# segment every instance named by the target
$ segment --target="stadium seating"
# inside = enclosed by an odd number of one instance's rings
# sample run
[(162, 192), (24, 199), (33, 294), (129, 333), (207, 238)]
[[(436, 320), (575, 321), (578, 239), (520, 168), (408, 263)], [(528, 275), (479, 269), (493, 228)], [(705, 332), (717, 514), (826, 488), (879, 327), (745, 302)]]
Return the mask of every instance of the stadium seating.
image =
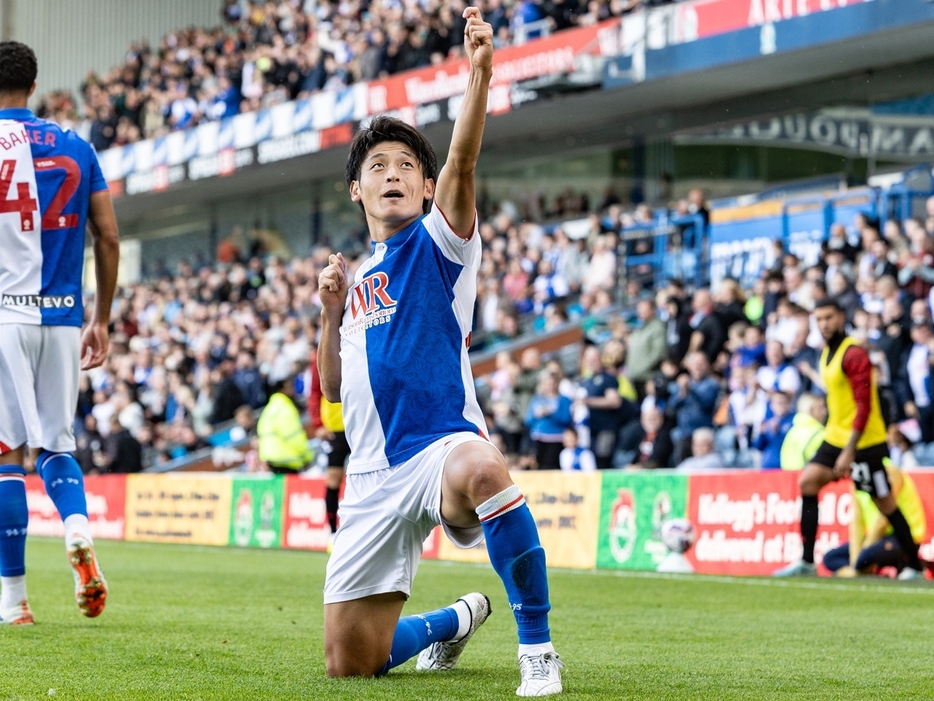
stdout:
[[(712, 283), (721, 313), (727, 302), (718, 291), (721, 280), (732, 276), (744, 283), (738, 295), (769, 304), (761, 288), (763, 275), (785, 266), (783, 285), (798, 285), (786, 270), (796, 266), (809, 294), (796, 287), (789, 307), (775, 310), (765, 338), (781, 340), (787, 357), (806, 352), (795, 344), (795, 323), (814, 301), (814, 288), (834, 284), (815, 265), (844, 233), (855, 287), (848, 298), (867, 311), (852, 314), (853, 331), (875, 341), (874, 328), (900, 325), (899, 348), (887, 349), (884, 389), (894, 420), (903, 420), (909, 318), (930, 313), (924, 281), (908, 267), (915, 246), (930, 246), (933, 237), (923, 229), (934, 225), (930, 167), (910, 169), (879, 186), (816, 194), (799, 192), (776, 200), (770, 192), (743, 202), (725, 201), (711, 206), (709, 231), (703, 225), (707, 212), (694, 211), (687, 199), (651, 213), (644, 208), (628, 211), (614, 203), (586, 219), (572, 213), (541, 223), (512, 221), (513, 204), (501, 203), (485, 215), (480, 228), (486, 245), (475, 324), (474, 354), (479, 386), (493, 425), (504, 422), (502, 397), (513, 391), (524, 351), (551, 335), (570, 344), (552, 369), (563, 374), (564, 391), (572, 392), (582, 377), (576, 362), (580, 342), (625, 341), (640, 322), (634, 318), (633, 304), (656, 293), (661, 310), (667, 294), (679, 292), (666, 281), (681, 280), (692, 290)], [(113, 356), (85, 389), (79, 413), (79, 434), (90, 414), (101, 427), (113, 411), (129, 421), (147, 456), (147, 465), (185, 466), (188, 454), (204, 460), (213, 435), (228, 431), (233, 410), (240, 403), (259, 409), (264, 401), (267, 377), (298, 368), (300, 389), (310, 386), (306, 366), (316, 332), (315, 282), (329, 251), (323, 247), (304, 260), (251, 259), (241, 263), (239, 251), (232, 251), (233, 262), (207, 265), (196, 271), (184, 264), (177, 273), (124, 289), (118, 302)], [(896, 294), (917, 296), (915, 307), (907, 297), (898, 308), (882, 298), (887, 282), (878, 286), (872, 241), (881, 221), (892, 252), (891, 268), (899, 277)], [(717, 444), (727, 465), (757, 466), (759, 454), (748, 440), (736, 443), (737, 418), (727, 412), (717, 418), (721, 428)], [(775, 202), (771, 219), (744, 221), (771, 234), (748, 238), (759, 247), (730, 248), (731, 229), (749, 203)], [(739, 388), (736, 340), (731, 338), (713, 361), (723, 381), (724, 397)], [(784, 237), (808, 211), (825, 225), (813, 240)], [(775, 258), (774, 240), (787, 242), (785, 258)], [(934, 457), (934, 446), (921, 445), (916, 452), (922, 458)], [(521, 425), (521, 403), (511, 408), (513, 425)], [(626, 423), (638, 423), (639, 407), (632, 403)], [(625, 354), (611, 368), (625, 377)], [(681, 307), (688, 325), (691, 313), (687, 296)], [(632, 455), (622, 450), (616, 464), (623, 467)], [(907, 212), (922, 215), (919, 219), (902, 219)], [(227, 466), (242, 462), (227, 454)], [(555, 356), (555, 344), (541, 348)], [(909, 242), (901, 232), (914, 232)]]
[[(250, 111), (254, 111), (325, 90), (337, 91), (350, 84), (434, 64), (462, 54), (464, 1), (396, 4), (357, 3), (351, 4), (324, 4), (288, 2), (246, 2), (232, 0), (226, 4), (223, 25), (212, 29), (192, 28), (166, 35), (156, 47), (142, 40), (129, 46), (125, 63), (102, 75), (90, 74), (82, 86), (80, 102), (67, 91), (57, 91), (44, 96), (36, 112), (76, 130), (100, 151)], [(592, 24), (646, 5), (663, 3), (634, 0), (588, 3), (551, 3), (538, 0), (508, 4), (492, 2), (480, 4), (495, 32), (496, 47), (520, 43), (563, 29)]]

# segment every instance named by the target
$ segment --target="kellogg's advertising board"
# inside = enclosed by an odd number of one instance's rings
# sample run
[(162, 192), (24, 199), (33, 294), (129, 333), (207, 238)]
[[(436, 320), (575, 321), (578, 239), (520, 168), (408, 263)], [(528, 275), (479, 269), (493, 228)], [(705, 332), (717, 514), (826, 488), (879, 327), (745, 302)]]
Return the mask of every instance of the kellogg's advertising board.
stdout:
[[(799, 473), (784, 471), (746, 471), (691, 476), (689, 485), (688, 516), (696, 528), (696, 542), (686, 555), (697, 573), (768, 576), (784, 565), (801, 557), (802, 549), (799, 529), (801, 504), (797, 482)], [(819, 528), (814, 560), (819, 563), (824, 553), (846, 541), (853, 512), (853, 500), (850, 481), (842, 481), (828, 485), (821, 492), (819, 506)]]
[(603, 478), (598, 536), (597, 568), (613, 569), (655, 570), (668, 553), (660, 538), (661, 525), (666, 519), (685, 516), (688, 475), (652, 471), (643, 473), (603, 473)]
[[(104, 475), (102, 476), (85, 476), (84, 481), (91, 535), (96, 539), (122, 540), (125, 536), (125, 517), (126, 475)], [(47, 536), (64, 537), (64, 529), (62, 521), (54, 504), (47, 495), (41, 478), (36, 475), (27, 475), (25, 481), (29, 519), (28, 534), (34, 536)]]

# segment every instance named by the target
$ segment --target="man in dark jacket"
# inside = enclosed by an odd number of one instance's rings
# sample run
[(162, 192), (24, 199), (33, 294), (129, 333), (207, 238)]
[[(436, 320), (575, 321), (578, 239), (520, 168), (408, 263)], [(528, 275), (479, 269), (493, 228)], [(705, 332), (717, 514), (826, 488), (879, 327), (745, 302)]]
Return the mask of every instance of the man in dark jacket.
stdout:
[(621, 449), (633, 455), (629, 467), (633, 469), (648, 469), (674, 467), (671, 458), (673, 451), (673, 445), (669, 429), (665, 424), (664, 416), (661, 410), (656, 407), (648, 407), (642, 411), (640, 421), (632, 423), (623, 430), (621, 440)]
[(710, 364), (714, 363), (723, 348), (728, 335), (721, 319), (715, 311), (711, 295), (708, 289), (699, 289), (695, 294), (692, 300), (692, 305), (694, 312), (689, 322), (693, 330), (689, 352), (702, 351)]
[(225, 358), (214, 372), (215, 385), (213, 392), (213, 407), (210, 419), (211, 425), (216, 425), (233, 419), (236, 409), (244, 403), (243, 395), (232, 378), (232, 371), (233, 363), (229, 358)]
[(107, 464), (107, 473), (137, 473), (142, 471), (142, 446), (119, 421), (118, 416), (112, 416), (110, 422), (110, 433), (104, 441), (104, 445)]
[(255, 410), (265, 406), (267, 400), (266, 383), (256, 367), (254, 358), (251, 353), (243, 351), (237, 355), (236, 368), (232, 378), (234, 383), (240, 391), (245, 403)]

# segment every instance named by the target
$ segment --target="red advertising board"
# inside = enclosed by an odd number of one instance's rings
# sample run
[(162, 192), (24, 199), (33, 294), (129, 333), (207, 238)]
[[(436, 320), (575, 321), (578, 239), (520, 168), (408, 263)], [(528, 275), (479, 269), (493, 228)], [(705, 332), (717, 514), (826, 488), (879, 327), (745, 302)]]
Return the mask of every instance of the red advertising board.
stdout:
[(422, 557), (424, 559), (438, 559), (439, 553), (440, 539), (446, 538), (440, 526), (434, 528), (424, 542)]
[[(697, 573), (768, 576), (784, 564), (801, 558), (799, 491), (797, 485), (798, 473), (785, 471), (757, 471), (691, 475), (688, 487), (688, 517), (694, 524), (697, 532), (696, 543), (686, 555)], [(820, 500), (820, 528), (814, 554), (818, 562), (826, 551), (846, 542), (853, 509), (853, 500), (849, 481), (828, 485), (822, 492)]]
[(289, 475), (285, 477), (284, 530), (281, 545), (286, 548), (307, 549), (319, 551), (326, 551), (331, 532), (327, 519), (325, 500), (326, 487), (324, 477), (306, 477), (299, 475)]
[[(103, 476), (86, 476), (84, 480), (91, 534), (96, 539), (124, 540), (125, 533), (126, 475), (105, 475)], [(27, 475), (26, 480), (26, 487), (29, 516), (28, 534), (35, 536), (65, 536), (62, 521), (53, 503), (47, 495), (41, 479), (35, 475)]]
[(683, 32), (685, 41), (712, 36), (737, 30), (785, 20), (866, 2), (872, 0), (698, 0), (697, 2), (680, 4), (674, 9), (680, 26), (685, 27), (691, 25), (695, 28), (694, 32), (688, 31)]
[(925, 471), (909, 471), (924, 505), (927, 527), (926, 537), (920, 548), (920, 558), (930, 561), (934, 561), (934, 470), (929, 469)]
[[(575, 57), (585, 53), (600, 54), (600, 42), (614, 46), (620, 20), (612, 19), (593, 26), (563, 31), (545, 38), (534, 40), (525, 44), (497, 50), (494, 56), (494, 68), (491, 86), (506, 85), (542, 76), (562, 73), (573, 69)], [(387, 78), (369, 82), (367, 88), (369, 114), (401, 109), (446, 99), (465, 92), (470, 61), (462, 59), (406, 72)]]

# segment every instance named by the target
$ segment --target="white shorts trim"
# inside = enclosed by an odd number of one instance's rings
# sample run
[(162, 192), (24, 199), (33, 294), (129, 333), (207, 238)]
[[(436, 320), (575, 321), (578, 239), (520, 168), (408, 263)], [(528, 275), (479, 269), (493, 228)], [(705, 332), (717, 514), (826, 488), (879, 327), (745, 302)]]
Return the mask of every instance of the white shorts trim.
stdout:
[(67, 326), (46, 326), (22, 324), (0, 324), (0, 442), (13, 449), (25, 444), (30, 448), (43, 449), (55, 452), (70, 452), (76, 450), (73, 427), (78, 395), (78, 381), (80, 369), (80, 328)]
[(464, 432), (450, 435), (436, 441), (401, 465), (370, 472), (347, 475), (344, 496), (339, 509), (340, 525), (327, 567), (324, 591), (324, 604), (354, 600), (377, 594), (400, 591), (408, 598), (421, 556), (424, 542), (434, 527), (440, 524), (451, 541), (464, 549), (478, 544), (484, 539), (481, 527), (452, 529), (442, 522), (440, 511), (443, 467), (450, 452), (459, 445), (473, 441), (487, 442), (477, 434)]

